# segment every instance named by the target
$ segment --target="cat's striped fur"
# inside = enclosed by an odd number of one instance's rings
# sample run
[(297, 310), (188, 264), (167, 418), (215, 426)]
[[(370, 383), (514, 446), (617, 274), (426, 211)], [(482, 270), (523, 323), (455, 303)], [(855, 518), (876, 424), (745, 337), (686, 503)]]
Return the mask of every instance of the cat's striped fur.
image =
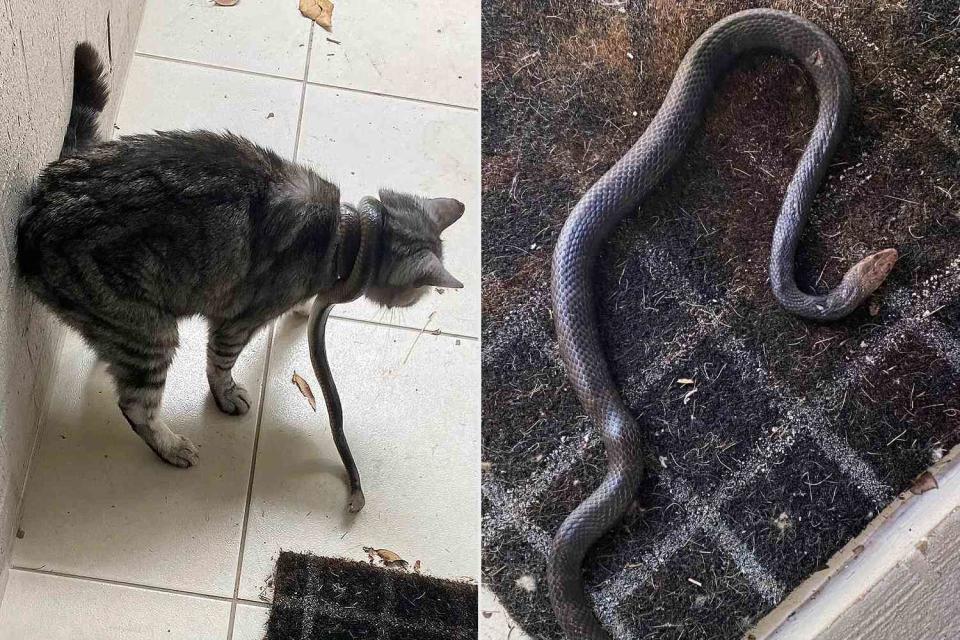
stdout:
[[(79, 45), (75, 57), (74, 104), (61, 158), (45, 168), (19, 225), (17, 259), (21, 278), (38, 297), (90, 344), (115, 378), (121, 411), (132, 427), (162, 459), (181, 467), (196, 462), (196, 446), (167, 428), (159, 414), (167, 370), (178, 345), (177, 318), (200, 314), (209, 319), (207, 378), (218, 407), (229, 414), (244, 414), (252, 406), (248, 393), (233, 380), (232, 369), (240, 353), (257, 329), (295, 305), (332, 286), (336, 280), (336, 224), (340, 209), (339, 189), (305, 167), (289, 162), (239, 136), (201, 131), (176, 131), (101, 141), (97, 132), (97, 117), (107, 103), (107, 87), (99, 57), (90, 45)], [(442, 266), (440, 232), (462, 214), (464, 206), (452, 199), (424, 199), (381, 190), (385, 225), (370, 297), (387, 304), (410, 304), (429, 286), (460, 286)]]

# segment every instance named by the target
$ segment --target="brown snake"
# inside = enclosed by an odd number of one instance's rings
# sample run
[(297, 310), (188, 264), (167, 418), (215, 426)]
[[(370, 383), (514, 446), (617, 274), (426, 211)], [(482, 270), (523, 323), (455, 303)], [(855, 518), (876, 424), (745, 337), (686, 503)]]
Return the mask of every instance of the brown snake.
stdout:
[(552, 292), (557, 334), (567, 375), (590, 417), (600, 428), (608, 460), (607, 474), (601, 485), (571, 513), (557, 531), (548, 561), (547, 574), (552, 605), (565, 634), (572, 640), (606, 640), (612, 637), (598, 620), (586, 591), (582, 573), (583, 558), (595, 542), (619, 520), (634, 497), (643, 473), (641, 431), (621, 399), (610, 374), (600, 341), (593, 298), (592, 270), (600, 248), (627, 212), (635, 209), (681, 155), (685, 145), (702, 120), (704, 110), (718, 82), (740, 55), (759, 50), (779, 53), (798, 60), (816, 84), (820, 114), (785, 194), (773, 237), (769, 270), (772, 292), (785, 310), (804, 318), (823, 321), (838, 319), (850, 313), (882, 283), (898, 258), (894, 248), (868, 255), (851, 268), (838, 286), (823, 296), (801, 292), (795, 281), (795, 255), (811, 203), (828, 166), (829, 159), (842, 134), (851, 99), (847, 67), (838, 48), (828, 35), (806, 19), (781, 11), (760, 9), (738, 12), (714, 24), (691, 47), (681, 63), (662, 106), (635, 145), (588, 190), (569, 215), (556, 244), (553, 259)]

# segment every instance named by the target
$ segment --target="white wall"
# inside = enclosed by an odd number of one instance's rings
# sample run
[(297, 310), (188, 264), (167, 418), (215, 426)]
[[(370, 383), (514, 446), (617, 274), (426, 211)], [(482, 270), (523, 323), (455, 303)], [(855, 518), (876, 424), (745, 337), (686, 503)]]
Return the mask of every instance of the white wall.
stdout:
[(43, 165), (58, 156), (71, 102), (73, 48), (77, 41), (88, 40), (96, 46), (110, 68), (111, 101), (102, 121), (105, 137), (110, 135), (133, 50), (145, 0), (0, 0), (0, 598), (5, 587), (11, 547), (14, 541), (21, 497), (43, 410), (48, 393), (51, 368), (55, 362), (61, 331), (56, 321), (17, 285), (14, 263), (16, 221), (26, 193)]

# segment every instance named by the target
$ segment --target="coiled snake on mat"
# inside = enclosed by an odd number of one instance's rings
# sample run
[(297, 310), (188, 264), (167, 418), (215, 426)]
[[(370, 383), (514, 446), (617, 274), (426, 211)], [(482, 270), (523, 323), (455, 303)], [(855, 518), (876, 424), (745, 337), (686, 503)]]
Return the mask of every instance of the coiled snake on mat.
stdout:
[(661, 108), (634, 146), (588, 190), (572, 211), (561, 232), (553, 256), (552, 293), (557, 335), (567, 374), (587, 412), (600, 429), (608, 460), (607, 474), (601, 485), (568, 516), (555, 535), (547, 569), (550, 597), (559, 622), (570, 640), (605, 640), (611, 637), (596, 617), (583, 583), (582, 562), (589, 548), (620, 519), (633, 498), (642, 475), (640, 430), (622, 401), (609, 372), (600, 342), (592, 293), (591, 272), (601, 246), (626, 213), (634, 209), (677, 160), (698, 124), (717, 82), (741, 54), (759, 50), (778, 52), (800, 61), (816, 85), (820, 105), (817, 121), (788, 188), (774, 230), (769, 271), (773, 293), (785, 310), (805, 318), (823, 321), (838, 319), (850, 313), (882, 283), (898, 258), (894, 248), (868, 255), (850, 269), (838, 286), (825, 295), (810, 295), (797, 288), (794, 272), (795, 254), (809, 208), (843, 128), (851, 100), (848, 71), (837, 45), (820, 28), (799, 16), (775, 10), (758, 9), (738, 12), (714, 24), (694, 43), (682, 61)]

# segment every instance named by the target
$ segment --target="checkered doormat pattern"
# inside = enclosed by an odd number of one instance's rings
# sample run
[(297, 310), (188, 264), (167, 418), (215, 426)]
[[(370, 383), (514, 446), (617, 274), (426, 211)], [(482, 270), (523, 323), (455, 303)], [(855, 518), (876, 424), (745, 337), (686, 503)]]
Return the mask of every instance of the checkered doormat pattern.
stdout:
[[(957, 258), (945, 272), (913, 288), (887, 292), (892, 317), (860, 345), (859, 353), (829, 378), (818, 382), (819, 393), (802, 393), (779, 381), (725, 324), (702, 325), (693, 314), (689, 324), (679, 329), (680, 341), (662, 345), (630, 392), (632, 401), (671, 386), (706, 352), (721, 354), (741, 365), (737, 385), (751, 393), (763, 393), (779, 420), (770, 423), (751, 444), (740, 448), (745, 457), (736, 459), (736, 468), (727, 467), (718, 456), (719, 469), (691, 474), (677, 460), (661, 459), (653, 472), (658, 488), (676, 508), (659, 525), (657, 538), (622, 550), (606, 563), (618, 565), (592, 593), (602, 620), (622, 638), (649, 637), (638, 632), (635, 608), (648, 605), (642, 593), (656, 576), (675, 566), (689, 585), (681, 588), (694, 594), (703, 584), (696, 569), (689, 568), (690, 554), (715, 554), (720, 569), (707, 572), (742, 582), (744, 600), (759, 598), (767, 610), (783, 599), (788, 587), (766, 564), (750, 528), (767, 520), (784, 529), (801, 525), (787, 511), (754, 518), (748, 503), (753, 492), (764, 490), (764, 483), (778, 480), (768, 475), (787, 458), (798, 457), (803, 462), (786, 471), (807, 476), (795, 487), (808, 489), (810, 502), (827, 499), (826, 509), (836, 508), (836, 492), (843, 491), (846, 504), (861, 502), (864, 520), (880, 511), (902, 487), (880, 477), (870, 454), (854, 446), (844, 428), (852, 416), (842, 410), (847, 396), (869, 393), (872, 379), (897, 367), (898, 360), (906, 355), (924, 360), (931, 374), (955, 381), (960, 374), (960, 332), (942, 321), (938, 313), (960, 311), (960, 262)], [(546, 558), (554, 528), (537, 523), (531, 514), (563, 484), (578, 484), (584, 467), (593, 467), (592, 481), (602, 461), (602, 446), (591, 424), (587, 423), (538, 461), (543, 469), (522, 486), (512, 487), (488, 474), (483, 482), (485, 544), (494, 549), (505, 538), (518, 535), (542, 559)], [(922, 394), (912, 406), (917, 413), (932, 412), (951, 432), (957, 428), (960, 404), (955, 394), (950, 399)], [(661, 251), (647, 245), (637, 252), (646, 269), (679, 273)], [(702, 309), (702, 301), (686, 283), (678, 306)], [(705, 386), (682, 384), (683, 398)], [(487, 357), (502, 358), (495, 343)], [(818, 487), (824, 484), (834, 493), (828, 498)]]
[(266, 640), (475, 640), (477, 632), (477, 589), (475, 585), (439, 579), (406, 571), (373, 566), (365, 563), (283, 551), (278, 558), (274, 577), (275, 591)]

